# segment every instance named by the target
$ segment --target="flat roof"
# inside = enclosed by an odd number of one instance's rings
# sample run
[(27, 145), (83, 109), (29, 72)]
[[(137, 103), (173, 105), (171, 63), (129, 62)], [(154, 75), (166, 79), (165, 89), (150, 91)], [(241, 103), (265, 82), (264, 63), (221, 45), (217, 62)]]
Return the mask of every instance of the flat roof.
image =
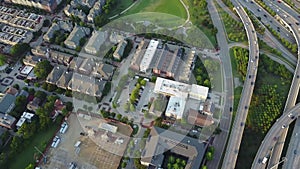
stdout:
[(103, 123), (103, 122), (99, 124), (99, 128), (113, 133), (116, 133), (118, 128), (117, 126), (114, 126), (107, 123)]
[(193, 95), (199, 95), (204, 98), (207, 98), (209, 90), (209, 88), (207, 87), (194, 84), (191, 85), (191, 89), (190, 93)]
[(184, 98), (179, 97), (171, 96), (169, 100), (168, 105), (166, 110), (166, 115), (168, 116), (167, 114), (171, 114), (172, 116), (176, 116), (177, 119), (182, 118), (186, 102)]
[(166, 95), (179, 97), (183, 98), (187, 98), (188, 96), (190, 85), (183, 83), (167, 79), (166, 79), (159, 77), (158, 76), (155, 84), (154, 91), (156, 93), (161, 93)]
[(21, 71), (20, 73), (24, 75), (28, 75), (33, 69), (33, 67), (31, 66), (25, 66)]
[(153, 57), (156, 51), (157, 47), (159, 43), (159, 41), (153, 40), (151, 40), (148, 46), (148, 48), (147, 48), (140, 65), (140, 69), (141, 71), (146, 72), (149, 67), (149, 66), (151, 63)]

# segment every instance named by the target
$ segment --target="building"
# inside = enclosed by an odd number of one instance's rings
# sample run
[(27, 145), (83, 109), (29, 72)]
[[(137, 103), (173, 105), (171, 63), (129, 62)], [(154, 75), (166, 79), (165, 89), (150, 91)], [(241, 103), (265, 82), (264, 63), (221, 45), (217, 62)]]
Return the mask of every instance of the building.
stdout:
[(171, 154), (183, 156), (187, 161), (185, 169), (199, 169), (201, 165), (206, 149), (208, 145), (204, 142), (199, 142), (199, 140), (193, 138), (187, 137), (184, 135), (176, 133), (171, 131), (156, 127), (153, 127), (150, 133), (146, 142), (146, 145), (141, 155), (141, 164), (145, 165), (149, 167), (158, 168), (162, 167), (166, 153), (167, 152)]
[(84, 60), (84, 59), (80, 57), (77, 57), (71, 61), (69, 65), (68, 69), (76, 71), (78, 71), (78, 70), (83, 62)]
[(33, 66), (25, 66), (20, 72), (20, 74), (28, 76), (26, 75), (30, 75), (28, 74), (33, 70)]
[(71, 22), (65, 21), (58, 21), (57, 23), (53, 23), (46, 33), (43, 37), (44, 40), (48, 42), (50, 42), (50, 39), (52, 39), (55, 31), (62, 30), (67, 32), (71, 32), (73, 28), (73, 26)]
[(180, 63), (181, 63), (183, 53), (183, 49), (182, 48), (176, 49), (173, 51), (169, 49), (168, 45), (164, 45), (164, 48), (162, 49), (158, 49), (156, 55), (157, 58), (156, 61), (153, 66), (153, 73), (163, 77), (174, 78)]
[(101, 129), (115, 134), (116, 132), (117, 134), (118, 127), (107, 123), (105, 122), (101, 122), (98, 127)]
[(65, 10), (63, 10), (66, 16), (70, 17), (71, 15), (76, 16), (82, 20), (80, 21), (85, 21), (86, 17), (86, 14), (81, 10), (79, 10), (73, 7), (74, 5), (71, 4), (70, 6), (69, 4), (63, 9)]
[(204, 114), (208, 115), (212, 115), (213, 114), (215, 110), (215, 106), (213, 102), (210, 100), (206, 100), (205, 102), (200, 104), (199, 111)]
[(47, 75), (46, 82), (52, 84), (56, 84), (59, 79), (61, 76), (65, 71), (65, 69), (63, 67), (58, 66), (54, 67), (48, 76)]
[(67, 88), (70, 90), (89, 95), (99, 97), (101, 97), (103, 89), (104, 89), (106, 82), (102, 80), (95, 79), (90, 76), (88, 76), (76, 73), (73, 73), (73, 76), (71, 80), (70, 80)]
[(90, 29), (85, 27), (83, 27), (76, 25), (68, 37), (64, 42), (64, 43), (67, 47), (71, 49), (75, 49), (79, 46), (80, 42), (80, 39), (89, 35), (90, 33)]
[(11, 86), (10, 87), (9, 86), (5, 92), (6, 94), (10, 94), (16, 96), (17, 96), (19, 92), (18, 91), (17, 89)]
[(87, 20), (92, 23), (94, 23), (94, 21), (95, 17), (101, 14), (102, 12), (102, 8), (101, 1), (97, 1), (94, 5), (92, 9), (90, 10), (88, 15), (87, 16)]
[(59, 52), (54, 50), (50, 50), (49, 54), (50, 54), (51, 61), (55, 63), (59, 63), (57, 64), (68, 66), (73, 58), (73, 55), (67, 54), (68, 53)]
[(32, 119), (34, 116), (34, 114), (26, 112), (23, 112), (22, 116), (21, 117), (16, 124), (17, 129), (18, 129), (26, 122), (31, 123)]
[(41, 101), (38, 97), (34, 97), (32, 101), (30, 101), (27, 105), (27, 109), (34, 112), (40, 107)]
[(80, 66), (78, 70), (79, 73), (86, 75), (90, 75), (91, 73), (95, 68), (96, 64), (94, 60), (95, 59), (90, 58), (88, 59), (84, 59), (84, 60)]
[(131, 69), (136, 71), (140, 71), (140, 65), (142, 60), (147, 47), (149, 43), (150, 42), (146, 40), (142, 40), (139, 44), (131, 61), (130, 66)]
[(12, 129), (14, 126), (16, 119), (8, 114), (6, 114), (0, 113), (0, 126), (10, 129)]
[(31, 55), (26, 55), (23, 59), (23, 61), (24, 65), (29, 66), (35, 67), (38, 62), (42, 62), (41, 61), (46, 59), (47, 58)]
[(92, 35), (87, 44), (84, 48), (85, 52), (89, 53), (90, 54), (96, 55), (99, 51), (101, 45), (105, 42), (107, 38), (107, 34), (106, 32), (98, 31), (94, 31), (92, 34)]
[(199, 111), (192, 109), (190, 109), (188, 113), (188, 115), (187, 120), (189, 124), (196, 125), (202, 127), (210, 126), (210, 125), (214, 124), (214, 121), (211, 115), (204, 114)]
[(92, 74), (97, 78), (101, 78), (103, 80), (111, 80), (115, 68), (111, 65), (103, 63), (99, 63), (95, 70), (94, 70)]
[(146, 73), (146, 72), (150, 67), (151, 62), (154, 56), (157, 49), (157, 47), (159, 43), (159, 42), (155, 40), (151, 40), (147, 48), (142, 60), (141, 59), (140, 67), (140, 71)]
[(181, 119), (183, 116), (183, 114), (185, 107), (186, 102), (184, 98), (177, 97), (173, 96), (171, 96), (169, 100), (165, 114), (167, 117), (171, 117), (177, 119)]
[(17, 4), (21, 5), (28, 6), (44, 10), (48, 12), (54, 12), (54, 11), (58, 5), (59, 5), (62, 0), (4, 0), (5, 2), (10, 3)]
[(49, 49), (47, 47), (41, 46), (37, 46), (36, 48), (32, 48), (31, 50), (32, 54), (36, 56), (47, 57), (48, 59), (49, 55)]
[(15, 106), (15, 104), (16, 96), (9, 94), (1, 94), (0, 99), (0, 115), (1, 113), (3, 114), (7, 114), (11, 112)]
[(113, 52), (113, 57), (118, 60), (122, 60), (121, 59), (123, 56), (125, 49), (127, 45), (127, 41), (125, 40), (123, 40), (120, 42), (119, 43), (114, 53)]
[(195, 51), (190, 51), (183, 67), (182, 71), (180, 72), (179, 81), (185, 82), (189, 82), (190, 77), (192, 72), (191, 69), (192, 71), (192, 66), (194, 62), (195, 58)]
[(209, 88), (207, 87), (201, 86), (194, 84), (191, 85), (175, 81), (158, 77), (155, 84), (154, 91), (156, 93), (160, 93), (169, 96), (174, 96), (184, 98), (189, 98), (197, 100), (205, 101), (208, 95)]
[(64, 89), (66, 89), (68, 85), (68, 84), (70, 81), (73, 75), (73, 72), (65, 71), (64, 72), (61, 76), (56, 83), (57, 87)]
[(200, 86), (195, 84), (192, 84), (191, 87), (190, 94), (189, 92), (189, 97), (196, 100), (204, 100), (202, 101), (206, 100), (207, 96), (208, 96), (209, 88), (204, 86)]

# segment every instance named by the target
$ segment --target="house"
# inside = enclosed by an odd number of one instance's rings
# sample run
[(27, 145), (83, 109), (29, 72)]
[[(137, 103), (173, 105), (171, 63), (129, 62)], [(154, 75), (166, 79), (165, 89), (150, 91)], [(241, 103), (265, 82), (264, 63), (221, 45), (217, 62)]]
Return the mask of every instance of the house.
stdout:
[(125, 49), (127, 45), (127, 41), (125, 40), (123, 40), (120, 42), (119, 43), (114, 53), (113, 52), (113, 57), (118, 60), (122, 60), (121, 59), (123, 56)]
[(73, 58), (73, 55), (72, 55), (65, 53), (53, 50), (50, 50), (50, 57), (52, 61), (52, 62), (67, 66), (68, 66)]
[(94, 5), (92, 9), (90, 10), (88, 15), (87, 16), (87, 20), (92, 23), (94, 23), (94, 19), (96, 16), (101, 14), (102, 12), (102, 6), (104, 5), (101, 5), (101, 1), (97, 1)]
[(200, 104), (200, 106), (199, 111), (204, 114), (209, 115), (213, 115), (214, 111), (215, 111), (215, 107), (214, 103), (210, 100), (206, 100), (205, 102)]
[(38, 62), (42, 62), (41, 61), (46, 59), (47, 58), (31, 55), (26, 55), (24, 59), (23, 57), (23, 61), (24, 65), (35, 67)]
[(103, 63), (100, 63), (93, 72), (93, 75), (97, 78), (101, 78), (103, 80), (110, 80), (114, 72), (114, 67), (111, 65)]
[(37, 46), (36, 48), (32, 48), (31, 50), (32, 54), (36, 55), (34, 56), (48, 57), (47, 52), (48, 54), (49, 50), (47, 47), (41, 46)]
[(68, 68), (69, 69), (74, 71), (78, 71), (79, 67), (80, 67), (84, 60), (84, 59), (85, 58), (77, 57), (73, 59), (72, 60), (69, 65)]
[(73, 73), (73, 77), (70, 81), (67, 88), (70, 90), (82, 93), (93, 96), (100, 97), (101, 97), (102, 93), (103, 90), (106, 83), (105, 81), (96, 79), (91, 77), (92, 76), (88, 76), (76, 73)]
[(199, 112), (199, 111), (192, 109), (190, 109), (188, 113), (188, 115), (187, 120), (189, 124), (196, 125), (202, 127), (210, 126), (210, 125), (214, 124), (214, 121), (211, 115), (204, 114)]
[(56, 84), (56, 83), (64, 72), (65, 72), (65, 69), (64, 68), (60, 66), (55, 66), (57, 67), (54, 67), (48, 76), (47, 75), (46, 82), (52, 84)]
[(53, 23), (47, 32), (43, 37), (44, 40), (48, 42), (50, 42), (50, 39), (52, 39), (55, 31), (62, 30), (67, 32), (71, 32), (73, 28), (73, 26), (71, 22), (65, 21), (58, 21), (57, 23)]
[(8, 87), (5, 93), (8, 94), (10, 94), (16, 96), (18, 95), (18, 90), (15, 88), (11, 86), (9, 87)]
[(14, 127), (16, 120), (16, 119), (8, 114), (6, 114), (0, 113), (0, 126), (4, 127), (8, 129), (12, 129)]
[(191, 74), (192, 71), (191, 71), (193, 63), (194, 63), (195, 57), (195, 51), (190, 51), (188, 55), (183, 68), (181, 72), (180, 73), (179, 77), (179, 81), (185, 82), (189, 82), (189, 81)]
[(142, 40), (139, 44), (131, 61), (130, 66), (131, 69), (136, 71), (140, 71), (140, 65), (145, 52), (148, 45), (149, 45), (149, 41), (146, 40)]
[(5, 0), (5, 2), (9, 3), (18, 4), (31, 7), (37, 8), (50, 12), (54, 12), (54, 11), (58, 5), (59, 5), (62, 0), (37, 0), (39, 1), (35, 0), (34, 1), (32, 0)]
[(68, 37), (64, 42), (64, 43), (67, 47), (71, 49), (75, 49), (79, 46), (80, 42), (80, 39), (89, 35), (90, 33), (90, 28), (78, 26), (79, 25), (75, 25), (74, 29), (72, 31)]
[(60, 77), (56, 83), (57, 87), (65, 89), (67, 88), (68, 84), (71, 79), (73, 75), (73, 72), (65, 71), (64, 72)]
[(98, 31), (94, 31), (92, 34), (91, 38), (89, 38), (89, 40), (87, 44), (84, 48), (85, 52), (89, 53), (90, 54), (96, 55), (99, 51), (101, 45), (106, 41), (107, 37), (107, 32)]
[(156, 51), (159, 44), (159, 41), (153, 40), (151, 40), (149, 44), (141, 61), (140, 66), (140, 71), (146, 73), (149, 68)]
[(94, 60), (95, 59), (90, 58), (89, 59), (85, 59), (80, 66), (78, 70), (79, 73), (86, 75), (90, 75), (90, 74), (93, 70), (95, 68), (96, 64)]
[(69, 4), (63, 9), (65, 10), (63, 10), (66, 16), (70, 17), (71, 15), (79, 17), (81, 20), (82, 21), (84, 21), (86, 17), (86, 14), (81, 10), (75, 9), (72, 4), (70, 6)]
[(15, 97), (15, 95), (7, 94), (0, 94), (0, 113), (5, 114), (7, 114), (11, 112), (15, 106), (16, 95)]
[(62, 111), (65, 107), (65, 106), (61, 100), (60, 99), (56, 99), (56, 101), (54, 103), (54, 109), (52, 113), (51, 112), (51, 117), (52, 119), (56, 118), (58, 114), (62, 113)]
[(41, 103), (41, 101), (38, 97), (34, 97), (32, 101), (30, 101), (27, 105), (27, 109), (34, 112), (38, 109)]
[(23, 112), (22, 116), (21, 117), (16, 124), (17, 129), (21, 128), (22, 125), (26, 122), (31, 123), (32, 119), (34, 116), (34, 114), (26, 112)]
[(144, 149), (141, 154), (141, 164), (146, 166), (155, 168), (159, 168), (163, 166), (164, 159), (169, 155), (178, 156), (186, 160), (186, 164), (185, 169), (199, 169), (201, 165), (203, 159), (208, 145), (204, 142), (200, 142), (199, 140), (192, 138), (186, 136), (172, 131), (156, 127), (153, 127), (147, 139), (146, 140), (146, 144)]

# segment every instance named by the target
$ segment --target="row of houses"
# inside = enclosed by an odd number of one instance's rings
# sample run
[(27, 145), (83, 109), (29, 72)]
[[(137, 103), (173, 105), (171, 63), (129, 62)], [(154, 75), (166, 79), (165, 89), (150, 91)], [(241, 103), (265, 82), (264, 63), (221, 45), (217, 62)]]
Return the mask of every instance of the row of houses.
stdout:
[(56, 22), (53, 22), (51, 26), (43, 37), (43, 38), (46, 42), (50, 42), (50, 39), (52, 39), (54, 35), (54, 32), (57, 31), (61, 30), (62, 31), (70, 33), (73, 29), (73, 24), (71, 22), (67, 21), (62, 21), (60, 20)]
[(4, 7), (5, 6), (0, 6), (0, 22), (5, 24), (20, 28), (29, 30), (35, 32), (39, 30), (43, 25), (45, 18), (44, 16), (32, 13), (29, 13), (22, 10), (18, 10), (10, 8)]
[(23, 29), (19, 28), (12, 27), (7, 25), (1, 24), (0, 27), (0, 42), (11, 45), (14, 45), (20, 43), (28, 43), (32, 40), (33, 36), (32, 32), (27, 31)]

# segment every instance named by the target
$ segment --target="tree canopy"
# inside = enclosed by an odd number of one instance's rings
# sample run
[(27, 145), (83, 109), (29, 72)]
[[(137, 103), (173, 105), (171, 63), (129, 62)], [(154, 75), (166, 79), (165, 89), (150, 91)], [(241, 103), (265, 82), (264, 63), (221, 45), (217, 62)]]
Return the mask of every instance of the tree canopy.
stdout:
[(19, 56), (29, 51), (30, 49), (30, 48), (29, 44), (25, 43), (19, 43), (13, 46), (12, 47), (10, 51), (10, 54), (14, 56)]
[(34, 69), (34, 72), (37, 77), (37, 78), (42, 79), (46, 79), (46, 78), (53, 68), (53, 67), (48, 60), (44, 60), (40, 62), (39, 62)]

